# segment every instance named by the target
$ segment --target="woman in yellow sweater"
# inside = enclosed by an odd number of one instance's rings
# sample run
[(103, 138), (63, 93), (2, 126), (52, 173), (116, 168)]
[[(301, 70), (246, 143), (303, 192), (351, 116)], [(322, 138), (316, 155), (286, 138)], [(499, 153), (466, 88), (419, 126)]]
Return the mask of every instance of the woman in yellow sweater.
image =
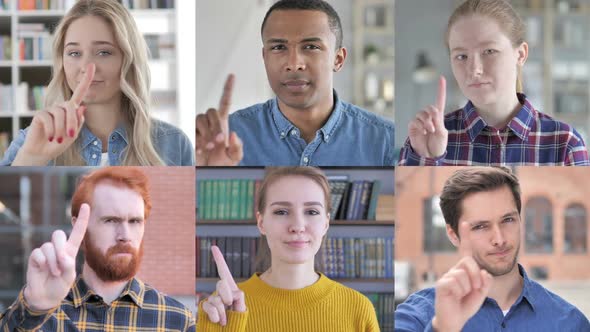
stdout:
[(266, 237), (270, 249), (271, 267), (262, 273), (256, 273), (248, 280), (239, 284), (235, 283), (218, 247), (213, 247), (212, 251), (220, 276), (215, 293), (199, 304), (197, 331), (343, 331), (358, 331), (367, 332), (380, 331), (372, 302), (360, 293), (328, 278), (314, 269), (314, 259), (328, 230), (330, 217), (330, 191), (327, 179), (318, 169), (307, 167), (274, 168), (268, 172), (261, 184), (256, 216), (260, 233)]

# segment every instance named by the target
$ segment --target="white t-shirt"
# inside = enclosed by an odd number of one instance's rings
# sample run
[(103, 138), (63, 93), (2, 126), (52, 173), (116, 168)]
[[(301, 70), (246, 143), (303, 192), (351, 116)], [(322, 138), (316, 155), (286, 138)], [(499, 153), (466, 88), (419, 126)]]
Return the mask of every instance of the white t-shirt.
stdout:
[(102, 153), (101, 156), (100, 165), (101, 167), (108, 166), (109, 166), (109, 163), (108, 152), (106, 153)]

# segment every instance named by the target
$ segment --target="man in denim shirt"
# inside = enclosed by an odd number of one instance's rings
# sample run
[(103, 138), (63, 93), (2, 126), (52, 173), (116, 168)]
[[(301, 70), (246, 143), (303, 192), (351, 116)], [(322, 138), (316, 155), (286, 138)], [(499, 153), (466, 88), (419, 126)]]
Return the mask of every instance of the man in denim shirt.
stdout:
[(538, 332), (561, 331), (590, 331), (590, 323), (581, 311), (528, 277), (523, 267), (517, 263), (520, 244), (522, 223), (520, 217), (521, 207), (520, 186), (517, 178), (506, 169), (485, 167), (464, 168), (454, 173), (446, 182), (440, 198), (440, 204), (447, 226), (447, 234), (450, 240), (458, 249), (463, 258), (437, 281), (435, 288), (425, 289), (413, 294), (403, 303), (398, 306), (395, 312), (395, 331), (405, 332), (414, 331), (437, 331), (444, 332), (467, 331), (533, 331)]
[(224, 165), (259, 166), (280, 165), (310, 165), (385, 166), (394, 165), (394, 128), (393, 123), (341, 100), (333, 89), (333, 74), (343, 67), (347, 52), (342, 46), (342, 28), (338, 15), (330, 5), (324, 1), (281, 0), (273, 5), (268, 11), (262, 25), (263, 57), (269, 82), (277, 97), (264, 103), (258, 104), (229, 115), (230, 101), (234, 78), (230, 75), (225, 86), (219, 109), (210, 109), (196, 118), (196, 141), (197, 165), (219, 166)]

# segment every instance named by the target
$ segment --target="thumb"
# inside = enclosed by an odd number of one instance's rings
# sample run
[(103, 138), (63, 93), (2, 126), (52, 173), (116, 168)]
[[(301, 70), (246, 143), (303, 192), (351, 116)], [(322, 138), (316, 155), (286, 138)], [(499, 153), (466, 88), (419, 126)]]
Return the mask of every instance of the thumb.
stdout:
[(234, 301), (232, 305), (232, 309), (237, 312), (244, 312), (247, 310), (245, 301), (245, 297), (244, 292), (240, 290), (237, 290), (232, 293)]
[(227, 150), (227, 154), (231, 160), (237, 164), (243, 159), (243, 144), (241, 140), (235, 132), (231, 132), (229, 139), (229, 144)]

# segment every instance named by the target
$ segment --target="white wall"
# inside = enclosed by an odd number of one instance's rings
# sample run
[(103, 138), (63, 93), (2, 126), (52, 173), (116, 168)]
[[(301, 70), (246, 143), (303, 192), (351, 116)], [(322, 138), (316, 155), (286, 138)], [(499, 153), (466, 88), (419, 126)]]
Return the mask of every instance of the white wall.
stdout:
[(226, 0), (205, 1), (197, 1), (196, 12), (196, 113), (203, 113), (210, 107), (218, 107), (225, 79), (229, 73), (234, 73), (236, 77), (232, 101), (232, 112), (254, 104), (262, 102), (274, 96), (268, 84), (262, 57), (262, 43), (260, 35), (260, 28), (264, 15), (271, 4), (271, 0), (250, 0), (246, 1)]

